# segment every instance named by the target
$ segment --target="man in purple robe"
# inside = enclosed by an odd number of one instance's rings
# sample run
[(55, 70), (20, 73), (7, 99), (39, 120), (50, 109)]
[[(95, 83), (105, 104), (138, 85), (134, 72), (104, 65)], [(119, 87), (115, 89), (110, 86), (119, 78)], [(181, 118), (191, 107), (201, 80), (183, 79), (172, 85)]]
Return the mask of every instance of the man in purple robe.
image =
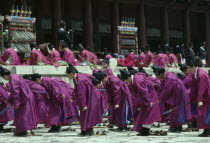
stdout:
[(32, 44), (30, 45), (32, 50), (30, 55), (30, 59), (26, 61), (26, 65), (53, 65), (57, 67), (60, 66), (55, 62), (51, 61), (51, 59), (49, 59), (43, 55), (43, 53), (38, 49), (37, 49), (35, 44)]
[(99, 104), (98, 106), (100, 106), (102, 116), (104, 114), (108, 106), (107, 105), (107, 101), (104, 97), (104, 95), (102, 89), (105, 90), (102, 85), (100, 81), (94, 78), (91, 78), (92, 80), (93, 85), (95, 86), (97, 90), (96, 91), (99, 98), (100, 103), (99, 101), (98, 105)]
[(55, 62), (62, 61), (61, 56), (60, 58), (60, 53), (56, 50), (52, 44), (48, 44), (49, 52), (49, 58), (53, 61)]
[(200, 68), (198, 68), (194, 65), (190, 63), (188, 63), (187, 66), (188, 70), (192, 73), (194, 73), (193, 81), (190, 91), (191, 89), (191, 100), (192, 104), (194, 101), (196, 104), (197, 125), (197, 128), (200, 129), (204, 129), (203, 133), (198, 136), (202, 137), (206, 137), (210, 135), (210, 90), (209, 77), (207, 72)]
[(164, 68), (168, 66), (166, 66), (166, 61), (167, 63), (164, 53), (163, 55), (161, 48), (159, 51), (159, 54), (155, 57), (154, 62), (154, 64)]
[[(85, 62), (85, 61), (89, 61), (90, 62), (91, 61), (91, 55), (89, 51), (83, 48), (83, 46), (81, 44), (79, 44), (79, 51), (80, 51), (80, 55), (81, 57), (78, 58), (78, 60), (79, 62)], [(81, 58), (81, 57), (83, 57)], [(86, 60), (84, 61), (84, 60)]]
[(109, 59), (104, 59), (102, 63), (102, 71), (108, 75), (113, 75), (113, 73), (109, 66), (110, 62)]
[(178, 67), (178, 60), (175, 54), (172, 53), (172, 51), (166, 51), (166, 55), (167, 54), (169, 59), (169, 63), (171, 66), (172, 67)]
[(121, 74), (120, 77), (121, 77), (123, 81), (127, 83), (130, 90), (134, 98), (133, 101), (134, 110), (136, 115), (134, 115), (134, 122), (135, 120), (134, 126), (134, 130), (140, 133), (141, 136), (148, 136), (150, 133), (151, 124), (152, 124), (157, 121), (159, 121), (161, 120), (161, 116), (158, 101), (158, 97), (153, 87), (151, 82), (150, 82), (144, 73), (135, 74), (133, 75), (125, 70), (120, 70)]
[(0, 60), (1, 64), (6, 65), (21, 65), (20, 58), (19, 58), (17, 53), (14, 49), (10, 47), (8, 43), (5, 43), (5, 50), (3, 54), (0, 58)]
[(64, 52), (62, 59), (64, 61), (67, 63), (70, 63), (75, 66), (77, 65), (77, 62), (75, 61), (75, 57), (72, 51), (71, 51), (66, 43), (63, 43), (62, 45), (62, 49), (61, 47), (60, 52)]
[(154, 56), (152, 52), (150, 52), (150, 47), (148, 44), (144, 50), (144, 53), (146, 56), (140, 64), (141, 67), (147, 67), (151, 66), (154, 62)]
[[(194, 75), (193, 73), (190, 73), (189, 68), (188, 70), (187, 65), (183, 64), (178, 65), (180, 66), (180, 69), (184, 74), (185, 75), (180, 78), (185, 86), (186, 89), (188, 94), (190, 97), (190, 99), (194, 98), (190, 96), (193, 94), (191, 94), (191, 90), (190, 90), (193, 83), (193, 79)], [(196, 119), (197, 121), (196, 108), (196, 102), (192, 103), (191, 104), (191, 108), (192, 118), (189, 124), (188, 123), (188, 128), (190, 128), (194, 130), (197, 129), (197, 123)]]
[(106, 86), (105, 88), (107, 89), (109, 95), (108, 100), (110, 112), (110, 115), (108, 119), (109, 123), (115, 124), (118, 128), (117, 132), (118, 131), (122, 131), (126, 128), (127, 124), (127, 122), (129, 119), (130, 121), (133, 116), (132, 99), (132, 95), (129, 90), (126, 84), (117, 77), (113, 75), (111, 75), (107, 76), (106, 74), (101, 71), (100, 71), (94, 75), (99, 81), (104, 82), (102, 83), (107, 85)]
[(0, 73), (3, 79), (9, 81), (11, 94), (10, 95), (8, 101), (11, 105), (14, 105), (14, 124), (16, 128), (15, 131), (15, 135), (18, 136), (22, 136), (27, 135), (27, 130), (31, 130), (35, 128), (36, 128), (36, 124), (37, 122), (35, 109), (34, 96), (32, 92), (29, 87), (19, 75), (14, 74), (10, 74), (10, 71), (2, 67), (0, 67)]
[[(102, 63), (102, 70), (100, 71), (102, 71), (108, 75), (113, 75), (113, 73), (109, 66), (109, 62), (110, 64), (109, 59), (104, 59)], [(93, 69), (93, 74), (98, 72), (99, 71), (101, 70), (97, 69)]]
[(49, 96), (47, 92), (43, 86), (42, 88), (42, 86), (35, 83), (29, 80), (31, 80), (31, 79), (29, 75), (24, 75), (23, 78), (24, 78), (24, 82), (29, 86), (34, 95), (35, 104), (37, 119), (37, 124), (45, 124), (46, 122), (48, 112), (49, 104), (48, 106), (49, 100)]
[(143, 60), (146, 56), (142, 50), (143, 49), (139, 49), (139, 55), (136, 61), (135, 62), (136, 67), (137, 67), (141, 66), (138, 64), (142, 63)]
[(93, 128), (97, 123), (101, 123), (102, 121), (102, 116), (101, 110), (97, 110), (100, 109), (101, 109), (98, 103), (100, 103), (100, 99), (98, 96), (96, 89), (92, 83), (90, 77), (92, 76), (85, 74), (79, 74), (75, 67), (70, 64), (66, 71), (67, 76), (69, 79), (73, 79), (75, 87), (75, 94), (74, 98), (71, 99), (74, 100), (79, 107), (80, 111), (80, 119), (81, 133), (78, 135), (84, 136), (88, 135), (91, 136), (94, 134), (93, 129)]
[[(3, 86), (4, 85), (0, 85), (0, 112), (10, 106), (8, 102), (7, 101), (9, 97), (9, 95), (7, 91)], [(0, 133), (4, 132), (3, 128), (4, 124), (5, 123), (14, 119), (12, 112), (13, 108), (11, 108), (7, 110), (1, 115), (0, 116)]]
[(76, 108), (74, 104), (70, 102), (70, 100), (73, 95), (73, 91), (69, 84), (67, 87), (67, 83), (66, 83), (60, 79), (56, 78), (46, 77), (42, 77), (38, 74), (34, 74), (32, 75), (31, 76), (31, 80), (35, 82), (37, 84), (41, 85), (45, 88), (49, 95), (50, 99), (48, 114), (46, 122), (46, 127), (47, 127), (51, 126), (51, 128), (48, 132), (52, 133), (56, 132), (60, 132), (61, 128), (61, 125), (67, 125), (73, 122), (76, 119), (70, 120), (66, 119), (69, 117), (76, 117)]
[(90, 52), (89, 53), (91, 57), (91, 58), (89, 62), (95, 65), (98, 65), (99, 61), (98, 57), (94, 54), (94, 53)]
[[(159, 98), (158, 96), (159, 103), (164, 103), (168, 104), (170, 110), (171, 109), (172, 109), (183, 104), (185, 104), (189, 102), (190, 100), (185, 87), (181, 80), (176, 77), (176, 75), (171, 72), (166, 72), (165, 69), (158, 66), (154, 66), (152, 67), (157, 78), (158, 79), (162, 81), (161, 86), (158, 92)], [(188, 121), (191, 120), (191, 114), (190, 105), (188, 104), (184, 106), (177, 109), (172, 112), (169, 113), (170, 119), (170, 131), (173, 132), (181, 132), (182, 130), (182, 125)]]
[(119, 64), (126, 67), (130, 66), (134, 66), (135, 56), (133, 52), (133, 50), (129, 50), (129, 53), (125, 59), (120, 59), (118, 62)]

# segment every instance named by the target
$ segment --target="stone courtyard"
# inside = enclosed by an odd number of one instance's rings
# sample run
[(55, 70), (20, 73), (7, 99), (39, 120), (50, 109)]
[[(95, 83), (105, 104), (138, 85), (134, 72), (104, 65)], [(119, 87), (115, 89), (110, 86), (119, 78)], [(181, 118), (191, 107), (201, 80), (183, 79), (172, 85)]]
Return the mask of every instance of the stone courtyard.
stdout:
[[(193, 132), (171, 133), (169, 131), (167, 136), (147, 136), (149, 137), (135, 136), (138, 134), (134, 131), (118, 132), (109, 131), (108, 128), (95, 128), (94, 130), (95, 134), (98, 130), (100, 134), (105, 130), (107, 135), (96, 135), (89, 137), (90, 136), (82, 137), (78, 136), (79, 132), (80, 134), (80, 129), (78, 125), (72, 125), (71, 127), (72, 129), (76, 129), (76, 131), (66, 131), (70, 128), (68, 126), (64, 126), (62, 129), (63, 131), (59, 133), (48, 133), (48, 129), (43, 127), (45, 126), (39, 124), (38, 129), (32, 130), (35, 132), (35, 136), (34, 136), (30, 134), (28, 136), (24, 137), (14, 137), (12, 132), (5, 133), (1, 133), (0, 136), (0, 143), (209, 143), (210, 141), (210, 137), (203, 138), (196, 136), (202, 132), (201, 130), (198, 132)], [(167, 131), (168, 130), (168, 126), (162, 123), (160, 128), (152, 128), (153, 131), (159, 130), (163, 130)], [(10, 124), (5, 127), (7, 128), (11, 128)], [(186, 126), (183, 127), (186, 128)]]

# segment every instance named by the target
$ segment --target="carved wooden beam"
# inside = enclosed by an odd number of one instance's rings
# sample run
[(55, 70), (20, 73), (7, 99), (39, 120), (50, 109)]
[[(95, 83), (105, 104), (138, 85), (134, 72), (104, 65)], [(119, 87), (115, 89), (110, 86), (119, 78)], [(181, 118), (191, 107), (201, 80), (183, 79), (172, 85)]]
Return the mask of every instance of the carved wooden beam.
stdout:
[(189, 4), (186, 6), (189, 8), (193, 8), (199, 4), (201, 0), (191, 0)]
[(166, 6), (170, 6), (168, 5), (172, 4), (176, 2), (176, 0), (167, 0), (165, 3)]

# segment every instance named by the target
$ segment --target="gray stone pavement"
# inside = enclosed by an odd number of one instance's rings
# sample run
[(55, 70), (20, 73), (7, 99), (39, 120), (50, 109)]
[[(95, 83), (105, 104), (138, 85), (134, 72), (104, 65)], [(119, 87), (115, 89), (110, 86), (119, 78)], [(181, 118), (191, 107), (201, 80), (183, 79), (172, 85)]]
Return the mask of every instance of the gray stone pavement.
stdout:
[[(49, 133), (47, 132), (49, 129), (43, 127), (43, 125), (38, 125), (39, 129), (32, 130), (35, 132), (36, 136), (28, 135), (30, 136), (24, 137), (14, 137), (12, 132), (6, 133), (1, 133), (0, 136), (0, 143), (210, 143), (210, 137), (207, 137), (203, 138), (196, 136), (201, 133), (201, 131), (197, 132), (190, 132), (174, 133), (170, 133), (169, 132), (167, 136), (150, 136), (146, 137), (136, 136), (137, 133), (132, 131), (122, 132), (116, 132), (110, 131), (106, 128), (95, 128), (94, 131), (99, 131), (100, 133), (104, 130), (106, 131), (107, 135), (104, 136), (100, 135), (96, 135), (89, 137), (80, 137), (76, 135), (80, 133), (80, 129), (78, 125), (74, 125), (71, 127), (77, 130), (75, 131), (63, 131), (59, 133)], [(164, 124), (161, 124), (161, 128), (152, 128), (152, 130), (163, 130), (167, 131), (169, 127)], [(70, 127), (66, 126), (65, 126), (61, 129), (63, 130), (67, 129)], [(6, 128), (11, 128), (11, 126), (7, 125)]]

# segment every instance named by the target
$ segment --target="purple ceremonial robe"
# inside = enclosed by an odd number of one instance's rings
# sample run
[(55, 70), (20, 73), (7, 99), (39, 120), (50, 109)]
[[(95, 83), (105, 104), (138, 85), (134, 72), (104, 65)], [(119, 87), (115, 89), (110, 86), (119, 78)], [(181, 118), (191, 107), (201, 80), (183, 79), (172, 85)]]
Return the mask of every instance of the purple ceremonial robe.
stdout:
[[(76, 120), (77, 116), (76, 117), (77, 111), (77, 107), (75, 103), (70, 101), (71, 97), (72, 99), (73, 97), (75, 93), (74, 94), (74, 89), (67, 83), (60, 78), (54, 78), (54, 81), (55, 79), (57, 83), (58, 81), (59, 87), (58, 85), (60, 92), (61, 90), (63, 95), (64, 93), (65, 97), (63, 100), (63, 114), (64, 112), (63, 116), (64, 116), (62, 120), (62, 125), (67, 125), (71, 123), (75, 120)], [(66, 120), (67, 117), (72, 117), (75, 116), (75, 118), (74, 119)]]
[(50, 52), (49, 57), (50, 59), (55, 62), (62, 61), (61, 56), (60, 58), (60, 53), (55, 49), (54, 49)]
[(156, 92), (159, 90), (161, 84), (160, 80), (159, 80), (156, 78), (152, 76), (148, 76), (148, 79), (151, 81), (154, 88)]
[(15, 74), (11, 74), (10, 77), (9, 83), (10, 85), (10, 89), (11, 95), (10, 93), (9, 102), (10, 104), (14, 105), (14, 124), (16, 128), (15, 132), (18, 133), (19, 133), (36, 128), (37, 121), (36, 117), (36, 111), (35, 107), (34, 96), (30, 88), (26, 82), (20, 76)]
[[(6, 89), (1, 85), (0, 86), (0, 112), (10, 106), (9, 105), (7, 102), (7, 101), (9, 97), (9, 95)], [(0, 123), (4, 123), (10, 121), (14, 119), (13, 115), (12, 111), (13, 113), (13, 109), (12, 107), (6, 111), (1, 115), (0, 116)]]
[(119, 60), (118, 63), (123, 66), (127, 67), (130, 66), (134, 66), (135, 56), (133, 52), (131, 53), (124, 59)]
[[(162, 86), (160, 88), (158, 93), (159, 95), (159, 100), (161, 103), (165, 103), (169, 105), (169, 109), (172, 109), (176, 107), (184, 104), (189, 102), (190, 100), (185, 87), (181, 80), (176, 77), (176, 75), (171, 72), (166, 72), (165, 74), (165, 78), (162, 82)], [(176, 127), (182, 125), (188, 121), (191, 120), (191, 113), (190, 106), (188, 103), (187, 105), (178, 109), (174, 111), (169, 114), (170, 118), (170, 127)]]
[(168, 58), (169, 56), (169, 64), (172, 65), (174, 63), (178, 63), (178, 58), (177, 60), (176, 54), (175, 56), (173, 53), (169, 54)]
[(135, 63), (136, 67), (137, 67), (141, 66), (139, 64), (143, 61), (146, 56), (143, 52), (139, 55), (139, 56)]
[[(191, 101), (197, 103), (196, 106), (197, 124), (197, 128), (200, 129), (210, 129), (210, 93), (210, 80), (207, 72), (206, 72), (202, 69), (201, 68), (197, 68), (195, 75), (194, 73), (193, 81), (192, 85), (190, 91), (191, 89)], [(203, 102), (203, 106), (199, 107), (198, 106), (198, 102)]]
[[(191, 100), (192, 98), (191, 97), (190, 90), (193, 83), (193, 79), (194, 75), (195, 74), (191, 73), (181, 78), (182, 81), (186, 89), (189, 96), (190, 96), (190, 100), (193, 101)], [(192, 117), (191, 121), (195, 121), (196, 119), (196, 115), (197, 117), (196, 112), (196, 103), (191, 103), (191, 109)]]
[(37, 65), (39, 61), (39, 60), (45, 64), (46, 65), (53, 65), (57, 67), (59, 66), (56, 62), (50, 61), (52, 60), (44, 56), (40, 50), (34, 49), (33, 49), (30, 55), (30, 59), (27, 61), (26, 62), (27, 65)]
[(142, 62), (144, 64), (140, 66), (144, 67), (147, 67), (152, 63), (154, 62), (154, 57), (153, 53), (149, 51), (146, 55), (146, 56), (143, 60)]
[(112, 70), (108, 67), (107, 69), (98, 70), (94, 69), (93, 72), (93, 74), (98, 72), (101, 71), (107, 74), (108, 75), (113, 75), (113, 74)]
[(163, 54), (164, 58), (165, 58), (166, 64), (169, 64), (169, 58), (167, 54)]
[[(125, 127), (127, 123), (127, 120), (130, 120), (133, 116), (132, 94), (131, 93), (126, 83), (125, 83), (117, 77), (113, 75), (109, 75), (108, 78), (108, 82), (105, 87), (107, 89), (109, 97), (108, 96), (108, 101), (110, 104), (110, 115), (108, 119), (109, 122), (112, 123), (116, 123), (114, 124), (118, 127)], [(119, 105), (119, 109), (114, 109), (115, 105)]]
[[(70, 95), (71, 97), (73, 93), (71, 92), (73, 91), (71, 87), (66, 85), (68, 83), (63, 83), (65, 82), (58, 78), (44, 77), (42, 79), (42, 85), (46, 90), (48, 93), (50, 98), (49, 109), (46, 124), (47, 128), (48, 127), (52, 125), (65, 125), (69, 124), (74, 121), (72, 120), (67, 120), (68, 117), (77, 115), (76, 114), (76, 110), (74, 105), (71, 105), (74, 103), (70, 103)], [(62, 95), (65, 95), (65, 98), (62, 98)]]
[(114, 58), (109, 54), (108, 54), (104, 57), (108, 59)]
[[(94, 127), (97, 123), (101, 123), (102, 121), (102, 117), (100, 101), (100, 96), (96, 89), (92, 83), (90, 77), (89, 79), (88, 75), (80, 74), (76, 74), (76, 79), (74, 80), (75, 90), (75, 99), (74, 99), (77, 105), (79, 106), (80, 110), (80, 121), (81, 131), (86, 131), (86, 130)], [(84, 106), (85, 107), (87, 107), (87, 111), (83, 111)]]
[(90, 52), (89, 53), (90, 57), (91, 57), (89, 61), (91, 63), (95, 65), (97, 65), (99, 61), (98, 58), (94, 53)]
[(68, 49), (64, 52), (63, 58), (62, 56), (62, 60), (66, 62), (66, 63), (70, 63), (75, 66), (77, 65), (76, 60), (75, 62), (75, 57), (72, 51)]
[(101, 70), (108, 75), (113, 75), (113, 73), (111, 69), (109, 68), (108, 68), (104, 70)]
[(193, 81), (193, 77), (194, 75), (195, 74), (191, 73), (187, 75), (182, 77), (181, 79), (186, 89), (188, 94), (190, 95), (190, 91), (191, 85)]
[(46, 91), (45, 88), (40, 85), (37, 84), (31, 81), (24, 79), (24, 81), (29, 87), (34, 95), (35, 104), (37, 119), (37, 124), (42, 124), (46, 123), (46, 121), (49, 105), (48, 106), (49, 100), (49, 96)]
[(159, 54), (158, 55), (154, 60), (154, 64), (164, 68), (168, 66), (166, 66), (166, 62), (165, 55), (161, 53)]
[(5, 50), (3, 55), (0, 57), (0, 61), (5, 62), (6, 62), (10, 57), (12, 61), (11, 65), (21, 65), (21, 63), (17, 53), (13, 48), (9, 48)]
[(107, 96), (107, 91), (99, 91), (102, 90), (106, 90), (103, 88), (97, 88), (97, 90), (96, 91), (99, 97), (99, 101), (100, 105), (99, 103), (100, 107), (102, 116), (106, 111), (107, 107), (108, 109), (108, 103), (107, 98), (108, 94)]
[(78, 61), (82, 62), (86, 62), (82, 60), (84, 59), (85, 60), (87, 61), (90, 61), (91, 60), (91, 56), (89, 51), (87, 50), (83, 50), (80, 54), (80, 55), (83, 59), (82, 59), (79, 57), (78, 56)]
[[(135, 124), (134, 122), (134, 127), (133, 129), (138, 132), (139, 130), (139, 126), (144, 125), (150, 125), (157, 121), (161, 121), (161, 116), (158, 101), (158, 97), (156, 92), (153, 87), (151, 82), (143, 73), (139, 73), (139, 74), (134, 75), (131, 77), (132, 81), (128, 86), (134, 98), (133, 100), (133, 104), (135, 113), (134, 118)], [(150, 107), (150, 103), (152, 103), (155, 105), (151, 106)], [(140, 108), (140, 111), (137, 111), (138, 108)]]

